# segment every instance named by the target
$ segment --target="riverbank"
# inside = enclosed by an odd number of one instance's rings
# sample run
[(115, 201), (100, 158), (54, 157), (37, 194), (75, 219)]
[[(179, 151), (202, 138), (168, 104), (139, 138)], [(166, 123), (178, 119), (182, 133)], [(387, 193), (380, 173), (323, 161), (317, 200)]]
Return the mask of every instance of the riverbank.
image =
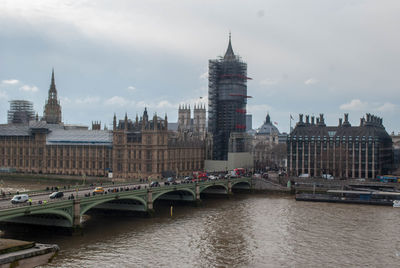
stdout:
[(37, 181), (39, 180), (45, 182), (47, 181), (52, 182), (57, 182), (69, 184), (77, 184), (75, 183), (83, 184), (99, 182), (112, 182), (113, 180), (107, 177), (87, 177), (67, 175), (45, 174), (34, 174), (14, 173), (0, 173), (0, 180), (8, 180), (31, 181)]
[(52, 261), (53, 258), (55, 257), (59, 250), (59, 246), (55, 245), (39, 244), (32, 242), (23, 241), (11, 239), (0, 239), (0, 268), (13, 267), (34, 267), (46, 264)]

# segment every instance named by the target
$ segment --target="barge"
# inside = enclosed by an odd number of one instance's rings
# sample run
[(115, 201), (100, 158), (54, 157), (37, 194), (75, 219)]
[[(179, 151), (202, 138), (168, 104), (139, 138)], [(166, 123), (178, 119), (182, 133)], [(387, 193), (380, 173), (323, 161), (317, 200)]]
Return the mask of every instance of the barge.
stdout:
[(295, 198), (297, 202), (298, 201), (324, 202), (339, 203), (365, 204), (372, 205), (380, 205), (398, 207), (400, 206), (400, 192), (376, 191), (370, 190), (372, 191), (365, 190), (361, 191), (353, 190), (329, 190), (325, 193), (312, 194), (310, 193), (298, 193)]

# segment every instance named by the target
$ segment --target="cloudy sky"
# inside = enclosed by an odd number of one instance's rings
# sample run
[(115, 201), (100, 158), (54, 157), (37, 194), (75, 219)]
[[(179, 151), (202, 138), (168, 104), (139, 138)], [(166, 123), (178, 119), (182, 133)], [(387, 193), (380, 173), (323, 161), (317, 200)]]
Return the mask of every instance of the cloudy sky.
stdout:
[(268, 111), (281, 131), (288, 131), (290, 113), (297, 120), (299, 113), (314, 115), (324, 112), (327, 124), (336, 125), (339, 117), (348, 112), (352, 124), (359, 125), (359, 118), (367, 112), (382, 116), (387, 132), (400, 131), (398, 116), (400, 109), (400, 34), (400, 0), (262, 0), (258, 1), (222, 0), (203, 0), (199, 1), (179, 0), (114, 1), (0, 0), (0, 124), (5, 122), (10, 99), (25, 99), (34, 102), (34, 108), (41, 116), (49, 87), (52, 67), (54, 67), (57, 87), (65, 123), (89, 125), (94, 119), (111, 126), (114, 112), (121, 119), (126, 111), (131, 119), (147, 106), (151, 115), (155, 112), (161, 115), (167, 113), (170, 121), (176, 121), (178, 104), (193, 104), (207, 101), (208, 81), (208, 60), (224, 54), (228, 43), (228, 32), (232, 32), (233, 50), (248, 63), (248, 75), (254, 79), (248, 82), (248, 94), (254, 97), (248, 100), (248, 112), (253, 114), (253, 128), (261, 125)]

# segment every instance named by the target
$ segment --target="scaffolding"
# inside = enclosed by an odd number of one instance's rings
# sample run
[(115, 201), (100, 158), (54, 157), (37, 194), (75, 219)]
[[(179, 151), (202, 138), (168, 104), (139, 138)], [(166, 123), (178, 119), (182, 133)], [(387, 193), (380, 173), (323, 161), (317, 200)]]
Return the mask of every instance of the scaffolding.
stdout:
[(13, 100), (8, 102), (10, 102), (10, 109), (8, 112), (8, 123), (10, 124), (29, 123), (29, 121), (34, 120), (35, 114), (34, 110), (33, 109), (33, 103), (29, 101), (23, 100)]
[(247, 93), (247, 80), (252, 78), (247, 77), (247, 64), (241, 60), (239, 56), (234, 55), (231, 45), (231, 41), (229, 39), (229, 45), (225, 56), (214, 60), (209, 60), (209, 87), (208, 96), (209, 100), (208, 105), (208, 129), (213, 135), (213, 160), (227, 160), (229, 140), (231, 132), (245, 132), (246, 128), (246, 110), (247, 98), (252, 98)]

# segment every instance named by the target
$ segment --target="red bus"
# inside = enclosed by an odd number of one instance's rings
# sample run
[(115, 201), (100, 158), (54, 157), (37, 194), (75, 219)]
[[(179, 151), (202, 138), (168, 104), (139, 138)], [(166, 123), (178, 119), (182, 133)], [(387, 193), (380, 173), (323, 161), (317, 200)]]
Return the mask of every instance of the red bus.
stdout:
[(193, 176), (195, 179), (202, 180), (207, 180), (208, 177), (206, 172), (196, 171), (198, 172), (193, 172)]
[(243, 168), (235, 168), (234, 171), (237, 176), (244, 176), (245, 174), (245, 169)]

